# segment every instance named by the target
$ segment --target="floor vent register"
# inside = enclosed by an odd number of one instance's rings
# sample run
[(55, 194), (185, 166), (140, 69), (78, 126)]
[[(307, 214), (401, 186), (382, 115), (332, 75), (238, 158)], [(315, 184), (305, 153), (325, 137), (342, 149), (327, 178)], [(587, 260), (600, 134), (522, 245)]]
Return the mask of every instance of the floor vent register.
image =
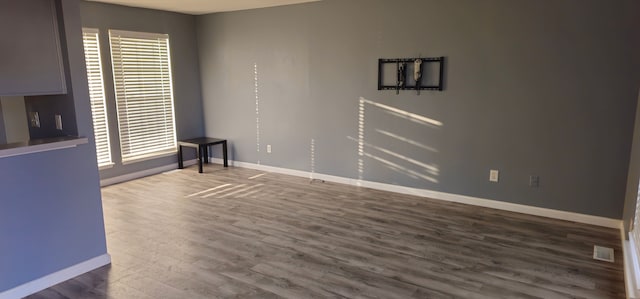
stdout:
[(593, 259), (598, 260), (610, 262), (614, 262), (614, 250), (611, 248), (609, 248), (601, 246), (594, 245), (594, 248)]

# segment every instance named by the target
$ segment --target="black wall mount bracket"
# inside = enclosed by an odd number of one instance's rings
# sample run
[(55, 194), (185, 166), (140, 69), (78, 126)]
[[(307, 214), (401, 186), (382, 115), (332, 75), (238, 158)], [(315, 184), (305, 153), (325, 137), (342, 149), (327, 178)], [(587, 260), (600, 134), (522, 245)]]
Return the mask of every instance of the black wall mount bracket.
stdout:
[[(378, 90), (396, 90), (396, 95), (401, 90), (416, 90), (419, 95), (420, 90), (434, 90), (441, 91), (444, 89), (443, 78), (445, 57), (427, 57), (423, 58), (420, 57), (416, 58), (378, 59)], [(392, 79), (388, 78), (391, 73), (389, 70), (395, 64), (395, 85)]]

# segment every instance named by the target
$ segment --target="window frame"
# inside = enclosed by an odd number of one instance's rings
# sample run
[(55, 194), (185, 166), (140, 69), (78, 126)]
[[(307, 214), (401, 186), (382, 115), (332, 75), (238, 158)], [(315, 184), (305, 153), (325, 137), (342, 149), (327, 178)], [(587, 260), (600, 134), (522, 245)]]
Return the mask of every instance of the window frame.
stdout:
[[(106, 98), (104, 79), (104, 71), (100, 46), (100, 33), (99, 29), (82, 27), (83, 45), (83, 50), (87, 75), (88, 91), (89, 91), (92, 119), (96, 149), (96, 158), (99, 169), (104, 169), (114, 167), (109, 122), (109, 113)], [(87, 48), (87, 36), (93, 38), (95, 44), (94, 48)], [(102, 123), (95, 115), (101, 112), (95, 108), (101, 109)], [(88, 51), (92, 51), (96, 54), (91, 58)], [(100, 82), (91, 82), (94, 77)], [(101, 148), (106, 149), (106, 153), (102, 153)], [(98, 131), (102, 129), (102, 134)]]
[[(170, 39), (168, 34), (152, 33), (109, 29), (109, 40), (116, 106), (121, 158), (123, 165), (175, 154), (177, 150), (177, 133), (175, 113), (175, 105), (173, 85), (173, 71), (171, 62)], [(149, 137), (143, 137), (140, 131), (130, 135), (131, 131), (141, 130), (140, 126), (145, 127), (144, 118), (135, 119), (141, 115), (129, 111), (142, 111), (148, 104), (140, 104), (144, 100), (137, 97), (149, 90), (160, 91), (161, 96), (154, 100), (158, 106), (147, 110), (154, 115), (160, 110), (164, 110), (164, 122), (155, 125), (159, 127), (165, 126), (163, 138), (162, 146), (155, 147)], [(137, 50), (143, 52), (151, 48), (145, 48), (155, 43), (160, 48), (166, 45), (166, 50), (160, 49), (157, 57), (145, 56), (146, 60), (138, 58), (138, 64), (147, 66), (145, 71), (149, 71), (149, 58), (158, 59), (158, 73), (151, 74), (156, 79), (160, 78), (155, 89), (141, 88), (139, 87), (146, 84), (140, 75), (127, 79), (126, 68), (136, 69), (132, 62), (127, 63), (125, 57), (131, 59), (133, 54), (124, 51), (134, 51), (136, 40), (141, 40)], [(127, 80), (135, 81), (130, 86), (127, 90)], [(123, 43), (129, 44), (130, 48), (123, 47)], [(133, 94), (132, 98), (127, 98), (127, 94)], [(145, 55), (151, 55), (148, 50)], [(160, 131), (153, 131), (154, 135)]]

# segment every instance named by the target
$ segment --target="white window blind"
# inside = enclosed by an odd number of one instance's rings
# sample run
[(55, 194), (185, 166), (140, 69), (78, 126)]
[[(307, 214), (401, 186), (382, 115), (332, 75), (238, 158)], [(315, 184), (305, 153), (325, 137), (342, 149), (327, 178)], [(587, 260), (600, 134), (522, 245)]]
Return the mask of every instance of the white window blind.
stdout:
[(141, 159), (157, 155), (176, 151), (176, 141), (170, 56), (169, 39), (168, 35), (125, 31), (109, 30), (113, 70), (121, 150), (123, 162)]
[(97, 158), (98, 166), (103, 167), (113, 165), (112, 160), (110, 147), (109, 130), (107, 116), (102, 69), (99, 41), (99, 33), (97, 29), (83, 28), (83, 39), (85, 58), (87, 69), (88, 84), (90, 96), (90, 100), (96, 144)]

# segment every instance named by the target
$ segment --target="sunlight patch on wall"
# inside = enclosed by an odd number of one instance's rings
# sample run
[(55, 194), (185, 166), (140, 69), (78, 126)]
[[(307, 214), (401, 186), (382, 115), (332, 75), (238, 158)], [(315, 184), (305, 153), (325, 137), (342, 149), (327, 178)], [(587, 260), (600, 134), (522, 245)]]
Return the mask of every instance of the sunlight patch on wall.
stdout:
[(258, 68), (257, 63), (254, 63), (254, 89), (255, 99), (256, 127), (256, 148), (258, 156), (257, 163), (258, 164), (260, 164), (260, 124), (259, 101), (259, 93)]
[(310, 179), (314, 180), (313, 179), (315, 172), (315, 139), (312, 138), (310, 142)]
[[(439, 175), (439, 170), (438, 166), (424, 163), (420, 161), (411, 158), (390, 150), (365, 142), (364, 141), (364, 146), (375, 149), (376, 150), (399, 159), (400, 159), (421, 167), (428, 173), (432, 175)], [(358, 141), (351, 137), (347, 137), (352, 140)]]
[(432, 147), (428, 146), (416, 141), (384, 130), (378, 129), (376, 129), (376, 132), (387, 136), (407, 143), (426, 150), (436, 153), (438, 152), (438, 150)]
[(364, 155), (377, 161), (382, 163), (391, 168), (400, 171), (400, 173), (406, 174), (410, 175), (414, 177), (418, 177), (431, 182), (434, 183), (438, 183), (437, 179), (427, 175), (418, 172), (413, 170), (408, 169), (398, 164), (366, 152), (365, 151)]
[[(360, 185), (364, 178), (365, 164), (365, 157), (369, 158), (387, 168), (417, 180), (424, 180), (434, 183), (439, 183), (437, 178), (440, 174), (440, 170), (438, 165), (431, 163), (426, 163), (402, 153), (388, 149), (366, 141), (365, 136), (365, 110), (370, 111), (365, 106), (369, 105), (374, 108), (373, 112), (378, 111), (398, 117), (399, 120), (405, 120), (423, 125), (434, 129), (438, 129), (444, 126), (443, 122), (418, 114), (409, 112), (398, 108), (383, 104), (360, 97), (358, 109), (358, 138), (347, 136), (348, 139), (357, 142), (358, 163), (357, 167), (358, 175), (358, 185)], [(392, 138), (433, 153), (438, 153), (438, 149), (426, 145), (420, 142), (388, 131), (389, 130), (377, 128), (371, 131), (386, 137)], [(403, 167), (409, 163), (414, 166)], [(379, 154), (377, 155), (371, 152), (371, 149)], [(392, 124), (386, 123), (387, 127)]]
[(359, 106), (358, 129), (358, 180), (357, 185), (360, 186), (363, 179), (364, 169), (364, 123), (365, 101), (367, 100), (361, 97), (359, 101)]
[(443, 123), (439, 121), (417, 114), (408, 112), (404, 110), (379, 103), (368, 100), (361, 97), (361, 103), (363, 102), (385, 110), (391, 112), (397, 116), (401, 116), (408, 119), (418, 121), (418, 122), (438, 127), (442, 127)]

